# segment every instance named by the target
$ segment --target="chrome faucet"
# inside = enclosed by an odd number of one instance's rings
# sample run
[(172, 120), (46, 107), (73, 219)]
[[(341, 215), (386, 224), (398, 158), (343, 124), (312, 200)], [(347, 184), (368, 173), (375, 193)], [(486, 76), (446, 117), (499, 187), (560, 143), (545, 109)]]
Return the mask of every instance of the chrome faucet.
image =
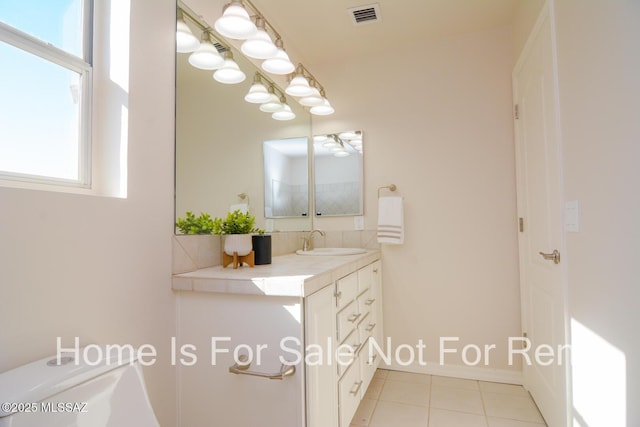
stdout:
[(314, 233), (318, 232), (321, 236), (325, 237), (325, 232), (322, 231), (317, 229), (313, 229), (315, 230), (310, 231), (307, 237), (303, 237), (303, 245), (302, 250), (304, 251), (308, 251), (313, 249), (313, 246), (312, 241)]

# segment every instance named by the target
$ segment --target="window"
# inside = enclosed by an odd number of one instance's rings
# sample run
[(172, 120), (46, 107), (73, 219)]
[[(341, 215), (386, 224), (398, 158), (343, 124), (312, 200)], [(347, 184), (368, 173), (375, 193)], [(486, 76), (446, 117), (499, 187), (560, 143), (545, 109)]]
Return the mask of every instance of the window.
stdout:
[(0, 97), (0, 179), (45, 183), (67, 186), (89, 187), (91, 158), (90, 151), (90, 115), (92, 84), (91, 50), (92, 46), (92, 0), (2, 0), (0, 4)]

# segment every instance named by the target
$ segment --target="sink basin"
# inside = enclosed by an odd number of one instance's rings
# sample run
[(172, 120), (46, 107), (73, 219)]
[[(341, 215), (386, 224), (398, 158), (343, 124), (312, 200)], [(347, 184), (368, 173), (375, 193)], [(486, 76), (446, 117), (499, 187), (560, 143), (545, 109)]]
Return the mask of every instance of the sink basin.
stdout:
[(349, 255), (362, 254), (366, 253), (366, 249), (356, 248), (316, 248), (308, 251), (298, 250), (297, 249), (296, 254), (300, 255), (315, 256), (336, 256)]

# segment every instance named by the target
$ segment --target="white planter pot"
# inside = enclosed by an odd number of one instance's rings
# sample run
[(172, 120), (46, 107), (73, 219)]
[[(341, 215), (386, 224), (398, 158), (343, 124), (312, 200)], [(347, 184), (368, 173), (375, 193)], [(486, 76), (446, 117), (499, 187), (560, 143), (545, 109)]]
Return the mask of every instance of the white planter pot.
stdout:
[(233, 257), (234, 251), (239, 256), (243, 256), (247, 255), (251, 252), (252, 248), (252, 239), (250, 234), (231, 234), (225, 236), (224, 247), (224, 252), (229, 255)]

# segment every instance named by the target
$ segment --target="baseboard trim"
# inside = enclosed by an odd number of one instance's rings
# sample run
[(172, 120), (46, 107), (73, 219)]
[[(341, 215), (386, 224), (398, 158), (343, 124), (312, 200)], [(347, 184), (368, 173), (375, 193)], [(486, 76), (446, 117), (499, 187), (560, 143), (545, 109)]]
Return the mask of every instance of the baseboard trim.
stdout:
[(522, 372), (499, 369), (486, 368), (467, 366), (432, 363), (428, 363), (425, 365), (413, 364), (405, 366), (392, 362), (390, 365), (380, 364), (379, 368), (397, 371), (414, 373), (435, 375), (492, 382), (522, 385), (523, 381)]

